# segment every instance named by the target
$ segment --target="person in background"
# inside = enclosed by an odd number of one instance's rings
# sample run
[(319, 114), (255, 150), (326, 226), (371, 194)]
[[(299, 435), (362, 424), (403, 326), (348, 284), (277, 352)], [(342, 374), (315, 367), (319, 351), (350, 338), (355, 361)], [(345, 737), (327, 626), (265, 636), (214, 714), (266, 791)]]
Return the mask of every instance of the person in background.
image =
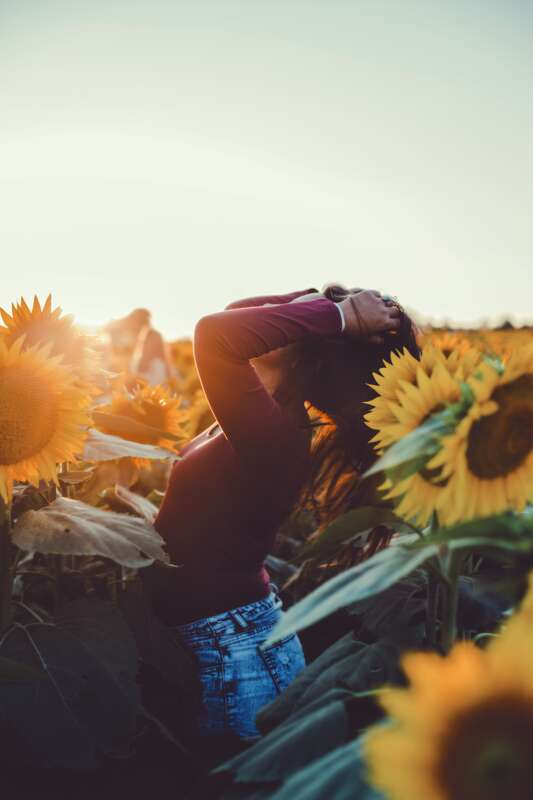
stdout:
[(161, 334), (147, 324), (139, 333), (130, 364), (129, 370), (131, 374), (141, 378), (151, 385), (169, 384), (174, 376), (174, 370), (167, 346)]
[(156, 385), (169, 383), (174, 375), (174, 371), (167, 347), (161, 334), (151, 326), (151, 312), (144, 308), (137, 308), (125, 317), (111, 322), (105, 328), (110, 340), (110, 355), (108, 369), (118, 372), (125, 372), (134, 377), (141, 378), (151, 385)]
[(151, 315), (149, 309), (139, 308), (122, 318), (110, 321), (103, 330), (107, 334), (109, 341), (108, 357), (106, 365), (107, 369), (113, 372), (128, 372), (132, 356), (141, 332), (150, 327)]
[[(197, 659), (204, 703), (195, 728), (200, 738), (230, 733), (242, 740), (257, 736), (256, 713), (285, 689), (306, 664), (301, 644), (296, 634), (265, 648), (264, 644), (282, 614), (281, 602), (263, 563), (272, 548), (277, 530), (304, 493), (314, 492), (333, 496), (337, 485), (348, 499), (345, 477), (348, 468), (353, 487), (375, 456), (370, 442), (373, 432), (364, 425), (365, 401), (371, 398), (372, 374), (393, 349), (405, 347), (418, 354), (413, 323), (395, 302), (377, 292), (330, 285), (321, 294), (312, 288), (286, 295), (250, 298), (199, 320), (194, 333), (194, 353), (200, 378), (216, 422), (183, 448), (173, 470), (155, 525), (164, 539), (175, 570), (154, 567), (141, 571), (156, 611)], [(327, 464), (314, 464), (309, 404), (328, 417), (331, 427)]]

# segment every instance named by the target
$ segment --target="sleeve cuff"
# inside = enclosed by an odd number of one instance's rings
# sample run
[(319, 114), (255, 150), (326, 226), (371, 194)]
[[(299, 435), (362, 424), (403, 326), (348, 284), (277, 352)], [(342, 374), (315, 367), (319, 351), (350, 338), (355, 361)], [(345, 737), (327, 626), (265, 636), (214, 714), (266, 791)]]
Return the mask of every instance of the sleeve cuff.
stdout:
[(335, 303), (336, 306), (338, 310), (341, 320), (341, 332), (343, 332), (345, 328), (345, 318), (343, 310), (341, 307), (339, 303)]

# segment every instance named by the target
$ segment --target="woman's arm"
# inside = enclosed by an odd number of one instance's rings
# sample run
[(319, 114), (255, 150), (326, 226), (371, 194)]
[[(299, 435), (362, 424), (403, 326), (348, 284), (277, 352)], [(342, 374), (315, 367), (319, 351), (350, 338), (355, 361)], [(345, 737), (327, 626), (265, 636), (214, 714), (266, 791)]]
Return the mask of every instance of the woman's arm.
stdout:
[(269, 295), (246, 298), (241, 300), (235, 301), (226, 306), (226, 310), (230, 310), (238, 308), (244, 308), (268, 305), (276, 305), (289, 303), (298, 298), (307, 294), (318, 292), (315, 288), (308, 288), (308, 289), (281, 295)]
[(287, 422), (279, 406), (262, 384), (250, 360), (273, 350), (310, 337), (334, 336), (341, 334), (341, 318), (335, 304), (326, 298), (321, 297), (314, 300), (296, 303), (286, 302), (276, 305), (237, 308), (202, 318), (196, 326), (194, 340), (195, 357), (202, 384), (212, 410), (226, 436), (241, 455), (257, 459), (267, 451), (279, 447)]

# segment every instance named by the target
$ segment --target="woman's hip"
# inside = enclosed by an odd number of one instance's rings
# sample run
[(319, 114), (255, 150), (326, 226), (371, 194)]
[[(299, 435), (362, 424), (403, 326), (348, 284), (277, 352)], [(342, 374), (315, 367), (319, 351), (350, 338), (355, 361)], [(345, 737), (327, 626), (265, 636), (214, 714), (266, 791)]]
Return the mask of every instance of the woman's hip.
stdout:
[(273, 591), (267, 598), (220, 614), (177, 627), (176, 631), (185, 645), (196, 657), (203, 694), (203, 710), (198, 721), (199, 732), (206, 734), (231, 732), (241, 737), (256, 736), (255, 716), (262, 707), (270, 702), (288, 686), (306, 664), (299, 638), (295, 634), (265, 648), (264, 643), (283, 614), (277, 592)]

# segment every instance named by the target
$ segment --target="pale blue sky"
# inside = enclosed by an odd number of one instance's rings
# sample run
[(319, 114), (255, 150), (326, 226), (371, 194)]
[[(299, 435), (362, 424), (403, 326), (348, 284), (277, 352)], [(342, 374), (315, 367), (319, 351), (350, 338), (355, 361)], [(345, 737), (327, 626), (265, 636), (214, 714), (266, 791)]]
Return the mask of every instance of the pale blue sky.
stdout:
[(142, 305), (152, 308), (155, 323), (170, 336), (190, 333), (196, 319), (241, 295), (284, 291), (334, 280), (386, 290), (420, 313), (465, 323), (511, 315), (518, 320), (532, 317), (533, 263), (533, 2), (510, 0), (425, 0), (83, 0), (0, 0), (0, 224), (1, 306), (22, 295), (52, 291), (55, 300), (84, 323), (98, 323)]

